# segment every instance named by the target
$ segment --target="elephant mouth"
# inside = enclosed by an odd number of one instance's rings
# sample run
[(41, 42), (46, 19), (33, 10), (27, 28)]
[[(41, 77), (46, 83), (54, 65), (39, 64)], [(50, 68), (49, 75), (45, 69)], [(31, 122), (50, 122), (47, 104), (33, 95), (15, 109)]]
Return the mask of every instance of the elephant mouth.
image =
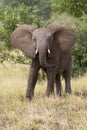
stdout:
[(39, 53), (39, 58), (40, 66), (43, 68), (53, 68), (57, 65), (53, 64), (48, 63), (48, 54), (50, 54), (50, 49), (49, 49), (46, 51), (42, 52), (41, 50), (37, 49), (36, 48), (35, 54)]
[[(39, 51), (37, 48), (35, 51), (35, 54), (36, 56)], [(50, 49), (48, 47), (48, 54), (50, 54)]]

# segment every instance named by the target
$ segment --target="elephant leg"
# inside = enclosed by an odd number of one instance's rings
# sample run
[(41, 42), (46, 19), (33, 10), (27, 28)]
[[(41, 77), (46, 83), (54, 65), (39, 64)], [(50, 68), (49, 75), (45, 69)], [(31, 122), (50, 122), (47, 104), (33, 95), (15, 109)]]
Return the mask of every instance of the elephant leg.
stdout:
[(47, 73), (47, 87), (46, 94), (49, 98), (50, 94), (54, 94), (54, 86), (55, 78), (55, 74), (54, 74), (52, 70), (52, 72), (50, 71), (48, 72)]
[(30, 101), (34, 95), (34, 90), (37, 80), (38, 76), (38, 72), (40, 68), (37, 64), (33, 63), (32, 62), (31, 68), (29, 74), (28, 83), (27, 87), (26, 96)]
[(67, 93), (71, 93), (71, 71), (69, 70), (70, 71), (65, 71), (63, 74), (63, 76), (65, 80), (65, 92)]
[(56, 85), (56, 94), (60, 96), (61, 96), (62, 92), (62, 86), (60, 76), (60, 74), (58, 74), (55, 79)]

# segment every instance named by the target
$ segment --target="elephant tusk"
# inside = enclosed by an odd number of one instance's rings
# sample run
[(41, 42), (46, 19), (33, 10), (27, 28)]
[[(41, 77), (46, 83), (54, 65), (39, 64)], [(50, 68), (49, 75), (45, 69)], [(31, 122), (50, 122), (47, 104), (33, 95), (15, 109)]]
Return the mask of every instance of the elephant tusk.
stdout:
[(50, 54), (50, 49), (48, 49), (48, 53)]
[(38, 49), (36, 49), (35, 54), (39, 53), (38, 52)]

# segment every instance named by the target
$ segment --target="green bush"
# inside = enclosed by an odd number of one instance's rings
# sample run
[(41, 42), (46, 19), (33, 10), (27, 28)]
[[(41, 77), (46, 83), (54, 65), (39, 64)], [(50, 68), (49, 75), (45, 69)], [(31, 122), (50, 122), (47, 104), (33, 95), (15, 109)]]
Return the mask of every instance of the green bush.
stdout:
[(11, 48), (11, 46), (10, 42), (9, 37), (12, 31), (20, 24), (26, 23), (27, 24), (35, 24), (39, 26), (42, 26), (43, 22), (41, 22), (39, 18), (36, 14), (36, 11), (38, 10), (32, 10), (31, 12), (31, 8), (28, 6), (26, 6), (23, 4), (19, 5), (17, 6), (19, 7), (15, 7), (13, 8), (9, 6), (5, 8), (0, 10), (0, 19), (1, 19), (3, 23), (3, 27), (1, 28), (0, 29), (0, 37), (3, 42), (5, 42), (6, 47)]
[(72, 15), (76, 17), (81, 17), (84, 13), (87, 14), (87, 0), (53, 0), (52, 3), (52, 8), (57, 12), (60, 14), (66, 12), (68, 14)]
[(31, 60), (26, 56), (19, 50), (18, 49), (14, 49), (10, 50), (8, 49), (3, 45), (1, 45), (0, 48), (0, 63), (4, 63), (2, 62), (7, 61), (11, 62), (11, 61), (15, 63), (24, 64), (31, 64)]
[(0, 63), (3, 63), (3, 61), (8, 60), (9, 56), (10, 58), (10, 54), (9, 54), (7, 49), (5, 49), (3, 45), (1, 46), (0, 47)]
[(87, 15), (83, 15), (82, 18), (81, 16), (77, 24), (75, 25), (77, 25), (76, 28), (76, 32), (77, 38), (76, 43), (73, 49), (73, 75), (76, 76), (80, 74), (81, 75), (87, 71)]

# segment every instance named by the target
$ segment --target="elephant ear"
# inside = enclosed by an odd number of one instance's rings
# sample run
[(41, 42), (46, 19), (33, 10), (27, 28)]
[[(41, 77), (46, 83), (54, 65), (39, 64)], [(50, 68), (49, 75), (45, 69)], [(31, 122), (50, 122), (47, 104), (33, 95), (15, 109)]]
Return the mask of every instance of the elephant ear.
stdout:
[(31, 58), (33, 59), (35, 56), (35, 46), (33, 42), (32, 41), (32, 31), (33, 31), (38, 28), (34, 25), (30, 25), (24, 24), (22, 25), (21, 25), (14, 30), (10, 36), (11, 44), (16, 47), (18, 48)]
[(54, 41), (55, 43), (60, 44), (61, 47), (63, 51), (69, 51), (72, 47), (75, 42), (75, 35), (74, 31), (70, 26), (66, 25), (59, 26), (57, 25), (49, 25), (48, 27), (51, 31), (53, 33)]

